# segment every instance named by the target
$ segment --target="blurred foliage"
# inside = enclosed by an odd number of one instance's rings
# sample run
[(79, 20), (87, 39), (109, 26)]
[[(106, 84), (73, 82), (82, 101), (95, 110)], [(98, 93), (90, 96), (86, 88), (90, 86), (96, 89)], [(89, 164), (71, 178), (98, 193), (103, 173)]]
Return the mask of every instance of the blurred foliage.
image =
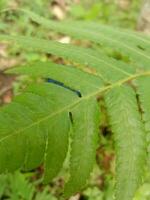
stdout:
[(50, 194), (50, 188), (47, 186), (46, 185), (40, 192), (40, 189), (39, 189), (37, 194), (37, 186), (40, 184), (36, 182), (37, 181), (31, 182), (30, 179), (32, 174), (25, 174), (18, 172), (15, 173), (10, 175), (1, 175), (0, 178), (0, 199), (21, 200), (19, 199), (28, 200), (33, 200), (31, 199), (38, 200), (55, 200), (57, 199), (53, 196), (55, 195)]
[(115, 2), (117, 1), (111, 0), (108, 1), (104, 0), (98, 1), (94, 0), (95, 3), (90, 3), (90, 1), (86, 1), (89, 2), (86, 7), (84, 4), (86, 3), (78, 4), (76, 4), (72, 5), (70, 12), (71, 16), (75, 17), (74, 18), (86, 20), (96, 20), (100, 22), (101, 23), (110, 24), (116, 26), (124, 27), (129, 28), (136, 28), (136, 25), (140, 7), (142, 1), (138, 0), (140, 1), (134, 0), (130, 1), (130, 4), (128, 8), (124, 9), (121, 9)]
[[(45, 17), (59, 20), (56, 13), (62, 12), (64, 14), (64, 18), (68, 19), (87, 20), (92, 20), (97, 21), (101, 23), (110, 24), (114, 26), (117, 26), (134, 29), (136, 28), (137, 20), (142, 0), (134, 0), (130, 1), (129, 7), (125, 9), (120, 8), (116, 1), (118, 0), (80, 0), (79, 3), (74, 3), (75, 0), (65, 0), (67, 1), (59, 0), (55, 1), (51, 0), (31, 0), (33, 1), (25, 0), (1, 0), (0, 3), (1, 18), (0, 19), (0, 30), (4, 32), (4, 33), (8, 33), (8, 30), (11, 30), (11, 34), (17, 33), (21, 33), (25, 35), (32, 36), (37, 35), (35, 36), (57, 39), (62, 39), (57, 34), (50, 31), (42, 27), (37, 24), (32, 22), (27, 15), (18, 10), (21, 9), (26, 9), (31, 10)], [(22, 61), (34, 61), (42, 58), (41, 57), (41, 54), (29, 52), (27, 53), (16, 45), (9, 47), (10, 55), (15, 57), (19, 55)], [(57, 6), (57, 10), (55, 10), (54, 6), (54, 2), (65, 2), (65, 8), (59, 3), (55, 3)], [(43, 54), (42, 56), (43, 60), (47, 59)], [(16, 11), (11, 9), (18, 9)]]
[[(112, 24), (112, 25), (125, 27), (130, 28), (134, 28), (136, 27), (137, 19), (139, 14), (139, 10), (142, 4), (142, 0), (132, 0), (126, 8), (122, 8), (118, 5), (117, 0), (82, 0), (78, 2), (80, 3), (74, 3), (74, 1), (66, 1), (60, 0), (62, 1), (42, 0), (31, 0), (33, 1), (25, 0), (10, 0), (12, 1), (6, 0), (1, 0), (0, 3), (0, 10), (6, 9), (8, 8), (13, 9), (18, 8), (22, 8), (31, 10), (48, 18), (54, 18), (56, 17), (53, 11), (53, 8), (54, 2), (65, 2), (65, 9), (61, 4), (57, 3), (58, 9), (60, 6), (60, 10), (56, 11), (59, 12), (62, 8), (62, 13), (63, 11), (66, 17), (67, 18), (73, 18), (83, 20), (96, 20), (102, 23)], [(21, 19), (14, 15), (13, 16), (16, 17), (17, 22), (24, 24), (24, 22), (22, 17)], [(27, 21), (27, 16), (23, 19)], [(11, 21), (12, 19), (12, 15), (11, 16)]]
[[(78, 3), (75, 3), (71, 0), (65, 0), (66, 7), (62, 9), (62, 5), (56, 4), (60, 10), (58, 8), (57, 12), (62, 12), (65, 18), (83, 20), (92, 20), (102, 23), (134, 29), (136, 28), (137, 21), (142, 0), (134, 0), (130, 1), (130, 5), (125, 9), (119, 7), (115, 0), (82, 0)], [(97, 157), (97, 165), (91, 177), (90, 184), (83, 192), (80, 199), (85, 200), (113, 200), (114, 176), (114, 172), (115, 164), (114, 159), (112, 135), (108, 129), (106, 129), (107, 125), (106, 118), (104, 115), (102, 120), (103, 134), (100, 135), (101, 145), (98, 150)], [(38, 181), (36, 180), (37, 172), (25, 173), (17, 172), (12, 175), (0, 175), (0, 199), (21, 200), (57, 200), (60, 192), (60, 184), (58, 184), (58, 179), (51, 184), (46, 186), (42, 186), (42, 180)], [(32, 22), (29, 17), (20, 13), (10, 10), (7, 12), (1, 12), (0, 25), (0, 30), (7, 33), (10, 29), (10, 34), (18, 32), (28, 35), (36, 35), (40, 37), (46, 37), (60, 39), (57, 34), (52, 33)], [(53, 12), (54, 1), (46, 0), (0, 0), (0, 11), (3, 11), (8, 8), (22, 8), (31, 10), (48, 18), (58, 19), (56, 13)], [(11, 56), (19, 58), (21, 63), (34, 61), (37, 60), (44, 60), (48, 59), (48, 56), (42, 54), (25, 52), (17, 46), (16, 45), (10, 46), (8, 52)], [(142, 187), (138, 190), (134, 200), (150, 200), (150, 183), (146, 179), (144, 182)], [(15, 95), (19, 93), (20, 89), (24, 88), (26, 84), (30, 84), (33, 80), (27, 77), (18, 77), (14, 83), (14, 93)], [(111, 52), (111, 56), (115, 56), (119, 59), (124, 59), (128, 62), (128, 58), (122, 58), (118, 52)], [(148, 173), (146, 177), (150, 175)], [(102, 104), (101, 107), (104, 109)]]
[[(31, 173), (27, 173), (15, 172), (17, 173), (6, 175), (1, 175), (0, 178), (0, 199), (17, 200), (57, 200), (59, 199), (57, 192), (57, 187), (61, 186), (56, 182), (50, 185), (44, 186), (46, 185), (42, 185), (42, 180), (36, 180), (35, 178), (37, 174), (33, 172)], [(109, 179), (113, 180), (112, 179), (112, 177), (107, 176), (107, 177), (109, 184), (106, 184), (104, 189), (100, 189), (99, 187), (95, 185), (94, 180), (100, 171), (96, 168), (93, 173), (91, 180), (91, 185), (84, 190), (81, 196), (81, 199), (88, 200), (113, 200), (113, 190), (114, 182)], [(137, 192), (135, 197), (134, 200), (150, 200), (150, 183), (146, 182), (140, 188)]]

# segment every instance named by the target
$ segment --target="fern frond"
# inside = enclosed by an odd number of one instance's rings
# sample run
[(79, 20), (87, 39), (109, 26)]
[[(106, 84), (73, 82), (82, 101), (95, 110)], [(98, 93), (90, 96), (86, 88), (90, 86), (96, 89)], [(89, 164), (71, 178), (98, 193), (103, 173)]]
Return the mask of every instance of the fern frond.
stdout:
[(134, 34), (134, 32), (132, 32), (124, 30), (120, 30), (119, 28), (115, 28), (103, 25), (100, 25), (96, 23), (89, 23), (77, 21), (78, 22), (55, 22), (51, 20), (46, 20), (45, 18), (38, 15), (30, 11), (25, 11), (32, 19), (33, 20), (41, 24), (50, 29), (61, 33), (68, 34), (74, 37), (81, 39), (86, 39), (99, 44), (103, 44), (112, 47), (112, 48), (120, 51), (127, 55), (128, 55), (138, 64), (140, 63), (145, 69), (149, 69), (150, 55), (150, 41), (147, 39), (140, 36), (140, 34)]
[(0, 173), (7, 171), (11, 172), (19, 168), (23, 168), (26, 170), (32, 169), (38, 166), (42, 163), (44, 158), (46, 169), (46, 176), (50, 178), (54, 176), (59, 171), (61, 167), (67, 152), (68, 144), (68, 132), (70, 121), (69, 123), (68, 112), (69, 106), (74, 103), (78, 102), (78, 97), (74, 93), (57, 86), (49, 84), (44, 84), (40, 85), (33, 85), (29, 88), (21, 95), (16, 97), (12, 103), (5, 107), (1, 109), (0, 114), (0, 122), (1, 120), (0, 129), (0, 142), (1, 146), (0, 151)]
[[(44, 39), (37, 38), (31, 37), (18, 36), (2, 35), (0, 33), (0, 40), (3, 40), (14, 41), (21, 45), (24, 48), (30, 49), (29, 48), (42, 52), (46, 53), (50, 53), (66, 59), (80, 64), (84, 66), (89, 66), (95, 69), (97, 73), (100, 77), (102, 77), (108, 82), (114, 82), (121, 79), (133, 74), (131, 72), (132, 68), (126, 66), (124, 63), (115, 61), (115, 59), (110, 58), (110, 57), (95, 51), (92, 49), (79, 47), (69, 44), (62, 44), (58, 42), (44, 40)], [(124, 68), (124, 70), (122, 69), (120, 68)]]
[(139, 78), (136, 82), (137, 82), (137, 92), (139, 96), (140, 103), (142, 111), (142, 115), (145, 127), (146, 133), (147, 133), (147, 137), (148, 149), (147, 147), (148, 155), (148, 162), (150, 167), (150, 77), (143, 77)]
[[(12, 103), (0, 110), (0, 131), (1, 135), (0, 142), (1, 146), (0, 151), (0, 160), (1, 164), (0, 169), (0, 173), (7, 172), (12, 172), (18, 169), (30, 170), (35, 168), (44, 162), (44, 181), (48, 182), (57, 175), (61, 168), (67, 153), (68, 147), (68, 141), (69, 137), (68, 133), (70, 125), (69, 113), (71, 112), (73, 117), (73, 130), (74, 130), (72, 146), (72, 156), (70, 170), (71, 178), (65, 189), (67, 196), (72, 194), (83, 188), (95, 162), (95, 157), (97, 145), (97, 137), (96, 128), (98, 125), (98, 108), (96, 104), (96, 99), (88, 100), (88, 97), (80, 98), (71, 91), (55, 85), (46, 83), (48, 84), (33, 85), (27, 88), (23, 94), (16, 97)], [(84, 172), (80, 179), (76, 176), (82, 173)], [(77, 171), (77, 166), (81, 167)]]
[(110, 123), (112, 130), (114, 134), (116, 150), (117, 159), (116, 164), (116, 200), (128, 200), (133, 198), (136, 191), (141, 183), (143, 173), (144, 169), (143, 167), (145, 162), (146, 156), (146, 145), (145, 138), (146, 136), (143, 125), (141, 121), (136, 99), (136, 95), (132, 88), (125, 86), (120, 86), (113, 89), (106, 94), (105, 97), (107, 112), (110, 118)]
[(95, 163), (96, 149), (98, 146), (98, 137), (99, 115), (99, 108), (95, 99), (92, 98), (84, 101), (78, 105), (72, 110), (73, 122), (73, 128), (72, 141), (71, 150), (70, 171), (70, 177), (69, 181), (66, 185), (65, 189), (64, 194), (65, 197), (69, 197), (73, 194), (82, 189), (83, 189)]
[(92, 71), (88, 70), (88, 68), (83, 68), (79, 69), (71, 66), (60, 65), (47, 61), (49, 62), (44, 62), (36, 61), (38, 62), (31, 63), (23, 66), (17, 67), (7, 70), (7, 73), (20, 74), (24, 75), (28, 75), (36, 77), (50, 78), (58, 81), (64, 85), (70, 87), (70, 88), (80, 92), (83, 95), (91, 93), (95, 91), (99, 90), (100, 87), (104, 86), (104, 83), (99, 76)]
[[(31, 37), (6, 35), (0, 34), (0, 40), (12, 41), (18, 43), (23, 47), (27, 49), (31, 49), (46, 53), (49, 53), (73, 62), (72, 66), (59, 65), (49, 62), (40, 62), (32, 63), (32, 66), (23, 66), (9, 70), (9, 72), (19, 74), (33, 75), (37, 77), (51, 78), (64, 84), (65, 88), (51, 84), (32, 85), (21, 95), (15, 98), (11, 104), (1, 109), (0, 114), (0, 173), (7, 171), (13, 171), (19, 168), (27, 170), (32, 169), (44, 162), (45, 172), (44, 178), (46, 183), (58, 174), (65, 159), (68, 148), (68, 141), (69, 137), (68, 132), (71, 125), (73, 130), (72, 139), (72, 146), (70, 168), (70, 178), (65, 188), (65, 196), (70, 196), (83, 188), (89, 176), (93, 166), (97, 142), (96, 128), (98, 121), (98, 109), (96, 103), (96, 97), (109, 90), (105, 96), (107, 111), (110, 118), (110, 122), (114, 135), (116, 145), (117, 163), (116, 175), (117, 179), (116, 200), (131, 200), (135, 193), (141, 182), (145, 161), (146, 149), (146, 136), (143, 124), (141, 118), (135, 92), (131, 86), (124, 85), (126, 83), (143, 76), (144, 81), (138, 86), (142, 107), (145, 112), (144, 119), (146, 126), (146, 130), (149, 131), (149, 99), (149, 95), (144, 93), (148, 90), (149, 77), (145, 81), (145, 77), (150, 75), (149, 67), (150, 59), (149, 55), (150, 47), (148, 37), (142, 37), (140, 34), (113, 28), (94, 23), (78, 22), (58, 22), (48, 21), (34, 13), (28, 12), (31, 18), (37, 22), (55, 31), (81, 39), (85, 39), (96, 44), (98, 51), (92, 48), (79, 47), (69, 44), (64, 44), (54, 41)], [(109, 57), (106, 53), (101, 51), (101, 45), (120, 51), (131, 58), (132, 62), (127, 64)], [(73, 91), (81, 91), (82, 97), (77, 96)], [(72, 116), (69, 120), (69, 112)], [(79, 63), (80, 69), (78, 67)]]

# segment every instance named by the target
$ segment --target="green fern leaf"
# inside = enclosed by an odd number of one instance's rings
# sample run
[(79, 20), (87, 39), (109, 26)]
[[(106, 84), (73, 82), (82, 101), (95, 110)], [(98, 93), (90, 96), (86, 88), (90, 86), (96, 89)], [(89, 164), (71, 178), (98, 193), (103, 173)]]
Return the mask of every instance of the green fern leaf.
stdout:
[[(1, 146), (0, 153), (0, 173), (7, 171), (11, 172), (19, 168), (23, 168), (26, 170), (32, 169), (38, 166), (43, 162), (45, 162), (46, 173), (45, 176), (50, 178), (56, 175), (56, 174), (60, 169), (65, 158), (67, 152), (68, 146), (68, 136), (69, 122), (68, 113), (69, 105), (78, 102), (78, 97), (74, 93), (57, 86), (49, 84), (43, 84), (30, 87), (25, 93), (21, 95), (16, 97), (14, 101), (10, 104), (1, 109), (0, 114), (0, 122), (1, 120), (0, 129), (0, 142)], [(55, 120), (56, 116), (59, 120)], [(54, 159), (49, 159), (52, 157)]]
[[(66, 194), (67, 196), (79, 191), (85, 184), (89, 176), (95, 161), (95, 157), (97, 145), (97, 137), (96, 128), (98, 125), (98, 107), (95, 100), (86, 100), (89, 96), (83, 98), (84, 101), (72, 92), (61, 87), (50, 84), (41, 84), (39, 85), (33, 85), (26, 89), (26, 90), (23, 94), (16, 97), (12, 103), (2, 109), (0, 113), (0, 119), (2, 123), (0, 127), (1, 136), (0, 141), (1, 145), (0, 154), (0, 160), (1, 164), (0, 169), (0, 173), (6, 172), (12, 172), (18, 169), (30, 170), (35, 168), (44, 162), (44, 182), (48, 182), (56, 176), (62, 167), (62, 165), (66, 156), (68, 148), (68, 141), (69, 137), (68, 133), (70, 125), (69, 112), (71, 112), (73, 117), (73, 131), (74, 129), (72, 148), (70, 170), (71, 177), (69, 182), (66, 187)], [(77, 178), (79, 174), (82, 175), (80, 180)], [(84, 126), (80, 122), (84, 122)], [(77, 168), (78, 164), (81, 168)], [(11, 126), (7, 127), (9, 123)]]
[(143, 167), (145, 162), (146, 150), (146, 145), (145, 138), (146, 136), (143, 125), (141, 121), (136, 99), (136, 95), (133, 90), (133, 89), (127, 86), (120, 86), (108, 92), (105, 97), (106, 105), (109, 117), (110, 117), (110, 123), (114, 134), (117, 158), (116, 168), (116, 179), (117, 183), (116, 190), (116, 200), (128, 200), (133, 198), (136, 191), (140, 185), (144, 169)]
[(64, 194), (65, 197), (69, 197), (73, 194), (83, 189), (95, 163), (96, 149), (98, 145), (98, 136), (99, 114), (99, 108), (95, 99), (88, 99), (78, 105), (74, 108), (72, 112), (73, 120), (73, 132), (71, 150), (70, 172), (70, 177), (69, 181), (66, 185), (65, 189)]
[[(103, 44), (112, 47), (112, 48), (120, 51), (127, 55), (128, 55), (138, 64), (140, 63), (145, 69), (149, 69), (150, 55), (149, 57), (150, 51), (150, 41), (147, 39), (140, 36), (140, 34), (134, 34), (133, 32), (124, 30), (120, 30), (119, 28), (115, 28), (103, 25), (100, 25), (96, 23), (77, 22), (55, 22), (51, 20), (47, 20), (44, 18), (30, 11), (23, 11), (25, 12), (35, 21), (53, 30), (61, 33), (68, 34), (74, 37), (76, 37), (80, 39), (86, 39), (96, 43)], [(71, 25), (74, 24), (74, 26)]]
[[(94, 163), (97, 144), (97, 136), (96, 131), (98, 124), (98, 109), (96, 103), (96, 97), (103, 94), (106, 90), (110, 90), (104, 95), (108, 114), (110, 118), (110, 123), (114, 136), (116, 145), (117, 165), (116, 175), (117, 179), (116, 200), (131, 200), (140, 184), (142, 178), (146, 154), (146, 136), (143, 124), (141, 118), (135, 92), (131, 86), (122, 85), (142, 76), (150, 75), (149, 68), (150, 59), (149, 55), (150, 49), (149, 40), (147, 36), (142, 37), (140, 34), (113, 28), (94, 23), (80, 22), (65, 22), (57, 23), (52, 21), (48, 21), (34, 13), (28, 12), (31, 18), (37, 22), (55, 31), (73, 36), (80, 39), (85, 39), (97, 45), (98, 52), (93, 47), (89, 48), (79, 47), (69, 44), (61, 44), (61, 43), (33, 37), (17, 36), (6, 35), (0, 34), (0, 40), (12, 41), (19, 43), (22, 47), (52, 54), (73, 62), (72, 66), (59, 65), (49, 62), (41, 62), (31, 63), (32, 67), (27, 65), (9, 70), (9, 72), (19, 74), (24, 74), (37, 77), (47, 78), (51, 78), (58, 81), (66, 86), (65, 88), (51, 84), (32, 85), (21, 95), (15, 98), (11, 104), (1, 109), (0, 114), (0, 173), (7, 171), (11, 172), (19, 168), (26, 170), (34, 169), (44, 162), (44, 180), (47, 182), (57, 175), (61, 168), (67, 153), (69, 136), (70, 124), (73, 131), (72, 137), (70, 167), (70, 178), (65, 188), (65, 196), (67, 197), (79, 191), (84, 187), (92, 169)], [(148, 90), (149, 78), (144, 79), (138, 86), (138, 91), (144, 113), (143, 115), (147, 133), (149, 130), (149, 99)], [(132, 59), (132, 62), (127, 64), (109, 57), (106, 53), (101, 51), (101, 45), (118, 50)], [(82, 95), (81, 99), (73, 92), (78, 90)]]
[(147, 132), (147, 136), (148, 150), (147, 148), (148, 154), (148, 162), (150, 167), (150, 124), (149, 126), (150, 122), (150, 88), (149, 90), (150, 82), (150, 77), (142, 77), (137, 80), (137, 93), (138, 93), (141, 106), (142, 110), (142, 115), (145, 126), (146, 134)]
[[(74, 62), (80, 64), (84, 66), (89, 66), (93, 68), (99, 76), (108, 82), (114, 82), (118, 80), (120, 80), (133, 74), (134, 73), (131, 73), (132, 68), (131, 68), (123, 63), (122, 62), (118, 62), (108, 56), (104, 55), (105, 54), (100, 55), (99, 52), (97, 52), (91, 49), (86, 48), (78, 47), (68, 44), (69, 45), (58, 43), (60, 42), (48, 41), (43, 39), (37, 38), (20, 36), (0, 35), (0, 40), (8, 40), (13, 41), (18, 43), (23, 47), (29, 49), (29, 48), (40, 51), (41, 52), (50, 53)], [(124, 68), (124, 70), (122, 69), (120, 68)]]
[(104, 86), (104, 81), (93, 72), (85, 68), (80, 69), (70, 66), (60, 65), (50, 62), (44, 62), (36, 61), (38, 62), (31, 63), (20, 67), (16, 67), (12, 69), (7, 70), (7, 73), (20, 74), (24, 75), (28, 75), (36, 77), (41, 77), (46, 78), (50, 77), (50, 78), (58, 81), (66, 86), (69, 86), (70, 88), (80, 92), (83, 96), (84, 95), (91, 93), (95, 91), (96, 92), (100, 87)]

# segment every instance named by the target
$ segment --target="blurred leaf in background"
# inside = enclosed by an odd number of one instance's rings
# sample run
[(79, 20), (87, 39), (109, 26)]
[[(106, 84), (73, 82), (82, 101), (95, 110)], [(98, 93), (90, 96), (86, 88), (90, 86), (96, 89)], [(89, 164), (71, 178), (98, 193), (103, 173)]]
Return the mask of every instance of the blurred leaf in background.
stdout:
[(149, 184), (147, 183), (145, 184), (140, 188), (135, 197), (134, 200), (150, 200), (150, 182)]
[(8, 180), (10, 187), (10, 191), (8, 192), (10, 192), (9, 196), (10, 194), (10, 199), (13, 200), (18, 200), (22, 198), (23, 199), (27, 200), (31, 200), (33, 199), (34, 191), (34, 186), (30, 183), (28, 182), (26, 176), (29, 174), (24, 175), (19, 172), (17, 172), (13, 175), (9, 175)]
[(0, 199), (1, 199), (7, 186), (7, 180), (8, 176), (6, 175), (1, 175), (0, 178)]
[(0, 180), (0, 199), (17, 200), (57, 200), (57, 198), (53, 196), (50, 192), (50, 186), (46, 186), (42, 189), (40, 191), (40, 188), (37, 190), (38, 187), (40, 187), (41, 181), (39, 182), (33, 181), (35, 182), (31, 182), (31, 176), (32, 178), (34, 174), (30, 173), (25, 174), (20, 172), (15, 172), (17, 173), (6, 175), (1, 175)]
[(89, 20), (96, 20), (100, 22), (101, 23), (111, 24), (112, 25), (125, 27), (129, 28), (133, 28), (132, 29), (136, 27), (137, 19), (139, 14), (139, 10), (142, 4), (142, 0), (136, 1), (138, 0), (132, 0), (129, 5), (126, 9), (122, 9), (120, 6), (119, 2), (121, 2), (124, 0), (118, 0), (118, 4), (116, 0), (105, 0), (97, 1), (99, 0), (92, 1), (88, 1), (84, 0), (86, 1), (82, 1), (77, 4), (72, 4), (70, 8), (70, 16), (71, 16), (76, 19)]

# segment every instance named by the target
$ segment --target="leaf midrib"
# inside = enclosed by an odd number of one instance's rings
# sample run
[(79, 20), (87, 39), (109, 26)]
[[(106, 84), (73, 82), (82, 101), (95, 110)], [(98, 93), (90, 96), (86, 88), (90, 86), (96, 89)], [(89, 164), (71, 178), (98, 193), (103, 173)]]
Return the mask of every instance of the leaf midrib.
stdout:
[(146, 71), (148, 72), (136, 74), (122, 80), (107, 86), (105, 86), (97, 90), (97, 91), (90, 94), (82, 97), (77, 100), (74, 102), (70, 104), (59, 110), (58, 111), (46, 116), (46, 117), (41, 118), (43, 119), (38, 120), (25, 128), (22, 129), (17, 131), (13, 134), (10, 134), (0, 139), (0, 143), (9, 138), (19, 134), (24, 131), (28, 129), (33, 127), (33, 126), (38, 124), (51, 118), (63, 112), (68, 111), (69, 111), (69, 109), (73, 107), (82, 101), (93, 97), (99, 95), (107, 90), (112, 89), (112, 88), (120, 86), (125, 83), (129, 81), (137, 78), (143, 76), (150, 76), (150, 71)]

